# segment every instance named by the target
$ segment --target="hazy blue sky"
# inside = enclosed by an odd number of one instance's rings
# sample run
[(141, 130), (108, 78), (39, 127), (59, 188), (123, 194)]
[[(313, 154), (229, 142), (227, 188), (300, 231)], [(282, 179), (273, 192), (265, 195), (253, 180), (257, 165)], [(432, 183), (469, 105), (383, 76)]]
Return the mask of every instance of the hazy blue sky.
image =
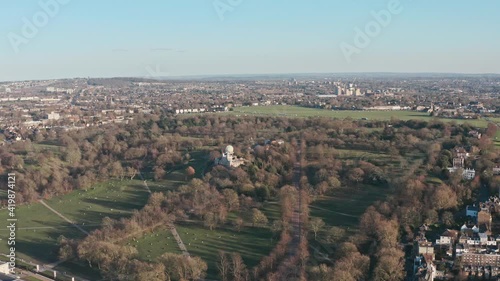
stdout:
[[(433, 72), (500, 73), (500, 0), (475, 1), (447, 0), (400, 0), (403, 12), (392, 15), (392, 20), (348, 61), (340, 48), (342, 42), (354, 46), (355, 27), (363, 29), (373, 20), (371, 12), (386, 9), (390, 0), (243, 0), (220, 18), (214, 6), (214, 0), (63, 0), (70, 2), (60, 6), (58, 12), (29, 39), (23, 35), (23, 17), (33, 22), (33, 17), (45, 13), (39, 3), (51, 0), (2, 0), (0, 12), (0, 80), (38, 79), (72, 77), (147, 76), (157, 69), (173, 76), (184, 75), (333, 72)], [(11, 43), (13, 37), (24, 38), (16, 53)], [(220, 0), (218, 3), (239, 2), (235, 0)]]

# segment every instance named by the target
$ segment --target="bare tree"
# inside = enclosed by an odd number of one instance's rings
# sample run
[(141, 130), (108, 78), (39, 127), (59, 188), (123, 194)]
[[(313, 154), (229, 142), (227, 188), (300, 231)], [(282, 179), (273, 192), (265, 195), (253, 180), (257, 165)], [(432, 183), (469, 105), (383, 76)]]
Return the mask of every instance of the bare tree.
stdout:
[(325, 225), (324, 221), (320, 218), (312, 218), (309, 223), (310, 227), (311, 230), (313, 231), (315, 240), (317, 239), (317, 234)]
[(223, 251), (219, 251), (219, 261), (217, 264), (217, 266), (219, 270), (219, 275), (221, 279), (221, 281), (228, 281), (230, 280), (231, 266), (231, 262), (228, 257), (227, 253)]
[(233, 253), (232, 256), (232, 270), (233, 280), (236, 281), (247, 281), (248, 279), (248, 272), (246, 268), (246, 266), (243, 260), (239, 254), (237, 253)]

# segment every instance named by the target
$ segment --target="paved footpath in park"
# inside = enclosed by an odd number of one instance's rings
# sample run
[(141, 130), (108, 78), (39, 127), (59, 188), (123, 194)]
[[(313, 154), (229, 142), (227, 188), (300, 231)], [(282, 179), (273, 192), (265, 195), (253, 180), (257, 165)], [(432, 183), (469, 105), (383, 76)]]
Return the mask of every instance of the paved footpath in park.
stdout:
[(181, 239), (174, 225), (172, 223), (169, 228), (170, 228), (171, 232), (179, 247), (183, 254), (183, 255), (187, 256), (191, 256), (190, 255), (185, 245)]
[(139, 171), (138, 173), (140, 177), (143, 181), (144, 186), (146, 190), (147, 190), (149, 194), (153, 194), (152, 193), (148, 185), (147, 186), (147, 182), (144, 178), (141, 172)]
[(51, 211), (57, 215), (61, 218), (75, 227), (83, 233), (87, 235), (89, 235), (89, 233), (85, 230), (73, 222), (57, 211), (51, 207), (42, 200), (39, 201), (39, 202)]
[[(185, 245), (179, 235), (174, 224), (170, 224), (169, 227), (170, 230), (175, 239), (178, 246), (182, 252), (182, 254), (186, 256), (190, 256), (190, 255)], [(145, 181), (141, 173), (139, 173), (139, 175), (143, 181), (144, 186), (145, 188), (148, 192), (150, 194), (152, 193), (148, 185), (146, 179)]]

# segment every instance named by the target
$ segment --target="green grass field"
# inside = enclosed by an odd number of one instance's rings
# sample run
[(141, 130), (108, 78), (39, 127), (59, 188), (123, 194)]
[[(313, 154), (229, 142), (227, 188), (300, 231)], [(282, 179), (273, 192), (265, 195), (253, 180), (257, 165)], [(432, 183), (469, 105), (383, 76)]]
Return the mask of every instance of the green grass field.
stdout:
[(368, 161), (379, 160), (383, 160), (384, 162), (388, 162), (393, 161), (394, 156), (393, 158), (392, 156), (385, 153), (380, 152), (366, 151), (361, 150), (341, 149), (335, 149), (334, 152), (335, 157), (339, 159), (346, 160), (361, 160)]
[[(106, 183), (96, 185), (87, 191), (79, 190), (63, 196), (56, 197), (45, 201), (48, 205), (88, 231), (98, 228), (103, 217), (117, 218), (130, 215), (134, 209), (140, 209), (146, 203), (149, 196), (139, 180), (130, 181), (110, 181)], [(24, 259), (45, 262), (53, 262), (57, 260), (57, 238), (61, 235), (70, 238), (83, 238), (84, 234), (79, 231), (61, 218), (39, 203), (19, 206), (15, 213), (18, 219), (16, 240), (18, 255)], [(8, 246), (6, 242), (8, 231), (1, 228), (0, 237), (6, 243), (0, 243), (0, 253), (7, 253)], [(0, 220), (6, 221), (8, 213), (5, 209), (0, 211)]]
[[(393, 191), (388, 187), (362, 184), (358, 186), (346, 186), (334, 191), (332, 196), (320, 196), (310, 206), (311, 212), (311, 216), (323, 218), (327, 226), (337, 226), (352, 229), (353, 231), (358, 228), (359, 219), (368, 207), (377, 201), (382, 201)], [(386, 174), (386, 178), (390, 180), (401, 176), (409, 166), (413, 165), (418, 160), (422, 159), (426, 156), (419, 152), (408, 153), (404, 156), (395, 156), (378, 151), (359, 150), (351, 149), (335, 149), (334, 154), (336, 158), (345, 161), (350, 160), (354, 161), (361, 160), (369, 162), (384, 170)], [(402, 161), (407, 163), (401, 166)]]
[[(136, 176), (135, 180), (111, 180), (94, 185), (86, 191), (82, 190), (76, 190), (66, 195), (52, 198), (44, 201), (51, 207), (89, 232), (100, 227), (101, 222), (104, 217), (109, 217), (115, 219), (130, 216), (133, 210), (142, 208), (147, 202), (149, 195), (140, 177)], [(40, 203), (19, 206), (16, 210), (16, 215), (19, 220), (17, 224), (16, 248), (18, 257), (32, 262), (45, 264), (57, 261), (57, 253), (58, 249), (57, 240), (59, 236), (63, 235), (68, 238), (79, 239), (84, 238), (85, 234), (81, 232), (48, 209)], [(158, 181), (147, 180), (148, 185), (152, 192), (163, 192), (174, 189), (190, 180), (185, 177), (184, 170), (189, 164), (194, 167), (197, 175), (201, 175), (205, 167), (207, 154), (203, 152), (196, 151), (191, 153), (192, 157), (189, 163), (181, 165), (166, 175), (165, 179)], [(94, 269), (89, 269), (86, 264), (65, 262), (55, 268), (63, 272), (70, 272), (77, 275), (96, 280), (100, 278), (98, 272)], [(146, 245), (158, 245), (160, 236), (151, 237), (146, 234), (141, 240), (142, 244), (139, 248), (139, 256), (147, 258), (148, 254)], [(0, 253), (8, 253), (8, 247), (7, 243), (8, 233), (7, 229), (0, 229)], [(154, 250), (181, 253), (173, 240), (170, 248), (160, 247)], [(58, 150), (53, 144), (41, 144), (36, 149), (45, 149)], [(8, 214), (7, 210), (3, 208), (0, 212), (0, 220), (6, 221)], [(0, 196), (6, 198), (6, 192), (1, 189)]]
[[(16, 215), (18, 219), (16, 235), (16, 253), (18, 257), (29, 260), (33, 260), (48, 263), (53, 262), (57, 260), (56, 256), (57, 244), (57, 239), (61, 234), (67, 237), (82, 238), (84, 235), (62, 219), (57, 216), (40, 204), (19, 207), (16, 211)], [(7, 244), (7, 240), (9, 233), (5, 227), (0, 230), (0, 252), (5, 254), (8, 253), (9, 246)], [(0, 212), (0, 220), (6, 223), (7, 215), (6, 209)]]
[[(486, 127), (488, 122), (485, 120), (469, 120), (459, 119), (433, 118), (427, 113), (412, 111), (337, 111), (291, 106), (278, 105), (276, 106), (264, 106), (242, 107), (238, 107), (225, 114), (240, 115), (262, 115), (288, 117), (326, 117), (342, 119), (349, 118), (356, 119), (367, 118), (370, 120), (389, 120), (393, 118), (401, 120), (410, 120), (415, 119), (427, 121), (431, 121), (434, 119), (446, 122), (455, 122), (459, 124), (466, 123), (479, 127)], [(496, 122), (500, 122), (500, 118), (490, 118)]]
[(74, 222), (83, 223), (93, 225), (100, 224), (103, 218), (108, 217), (115, 219), (125, 216), (129, 216), (134, 209), (141, 209), (147, 202), (149, 195), (143, 185), (143, 182), (139, 180), (131, 180), (117, 181), (113, 180), (105, 183), (97, 184), (86, 191), (81, 190), (75, 191), (65, 196), (53, 198), (46, 201), (47, 204)]
[(90, 268), (86, 262), (64, 262), (53, 268), (56, 270), (63, 273), (67, 273), (68, 275), (73, 276), (83, 277), (87, 279), (88, 280), (101, 280), (101, 276), (97, 267), (94, 267)]
[(239, 232), (231, 227), (220, 227), (212, 231), (198, 224), (186, 223), (176, 225), (179, 234), (191, 255), (198, 256), (207, 262), (208, 266), (208, 278), (211, 279), (217, 278), (217, 269), (218, 251), (233, 252), (240, 253), (248, 268), (251, 268), (259, 263), (261, 258), (269, 253), (275, 245), (276, 240), (272, 240), (273, 236), (272, 232), (267, 228), (257, 228), (245, 227)]
[[(239, 253), (244, 260), (248, 268), (250, 268), (258, 264), (263, 256), (267, 255), (272, 249), (276, 242), (271, 231), (267, 228), (261, 228), (245, 227), (239, 232), (232, 227), (224, 226), (220, 226), (212, 231), (198, 223), (189, 222), (181, 222), (176, 224), (176, 228), (187, 249), (191, 255), (201, 257), (208, 265), (208, 278), (211, 279), (217, 278), (217, 269), (218, 251), (224, 251), (230, 253), (235, 252)], [(139, 259), (146, 261), (154, 261), (166, 252), (181, 254), (181, 252), (169, 229), (165, 227), (161, 227), (154, 231), (138, 237), (128, 239), (120, 244), (135, 246), (139, 254)]]
[(53, 152), (54, 153), (60, 153), (60, 151), (62, 147), (58, 145), (43, 143), (33, 143), (33, 147), (35, 151), (41, 151), (48, 150)]
[(273, 202), (266, 202), (263, 206), (261, 210), (265, 214), (268, 219), (269, 223), (270, 222), (277, 220), (281, 220), (281, 207), (279, 204), (279, 202)]
[(434, 176), (428, 176), (426, 179), (426, 183), (438, 185), (443, 184), (443, 181), (440, 179)]
[(344, 241), (352, 235), (356, 234), (359, 228), (359, 224), (360, 218), (367, 208), (372, 205), (377, 201), (383, 201), (390, 192), (387, 187), (383, 187), (367, 185), (361, 185), (357, 187), (345, 187), (335, 191), (333, 196), (322, 196), (310, 204), (310, 218), (316, 217), (320, 218), (325, 222), (325, 226), (318, 232), (318, 240), (315, 240), (312, 234), (309, 236), (310, 250), (313, 263), (324, 262), (324, 258), (334, 254), (331, 247), (325, 245), (321, 242), (328, 229), (334, 226), (339, 227), (345, 230), (343, 238)]
[[(253, 267), (259, 263), (261, 258), (269, 253), (276, 243), (276, 239), (273, 240), (273, 233), (267, 228), (261, 228), (245, 227), (239, 232), (230, 226), (221, 226), (211, 231), (200, 223), (191, 222), (180, 222), (176, 224), (176, 229), (191, 255), (198, 256), (207, 262), (208, 266), (208, 279), (217, 279), (217, 269), (216, 264), (218, 256), (218, 251), (237, 252), (241, 255), (249, 268)], [(137, 248), (140, 260), (149, 261), (153, 261), (166, 252), (181, 254), (180, 250), (168, 227), (160, 227), (150, 233), (140, 234), (136, 236), (120, 242), (120, 244), (133, 246)], [(262, 210), (266, 215), (270, 222), (280, 219), (281, 215), (280, 207), (277, 202), (269, 202), (264, 204)], [(232, 212), (228, 217), (229, 221), (234, 219), (238, 216)]]
[(359, 223), (359, 219), (368, 207), (378, 200), (384, 200), (389, 192), (388, 187), (383, 187), (367, 185), (361, 185), (358, 187), (345, 187), (336, 191), (334, 196), (322, 196), (320, 197), (310, 205), (310, 213), (311, 217), (318, 217), (324, 220), (326, 227), (331, 226), (337, 226), (352, 229), (357, 229)]
[(161, 227), (150, 233), (142, 235), (138, 235), (138, 237), (131, 238), (121, 242), (122, 245), (127, 245), (135, 247), (138, 251), (139, 259), (146, 261), (153, 261), (159, 257), (163, 254), (167, 252), (178, 254), (182, 253), (177, 245), (176, 241), (172, 235), (170, 230), (166, 227)]
[(152, 193), (157, 192), (173, 191), (177, 189), (181, 185), (185, 184), (185, 181), (177, 180), (169, 180), (153, 181), (149, 181), (148, 179), (147, 184), (150, 189)]

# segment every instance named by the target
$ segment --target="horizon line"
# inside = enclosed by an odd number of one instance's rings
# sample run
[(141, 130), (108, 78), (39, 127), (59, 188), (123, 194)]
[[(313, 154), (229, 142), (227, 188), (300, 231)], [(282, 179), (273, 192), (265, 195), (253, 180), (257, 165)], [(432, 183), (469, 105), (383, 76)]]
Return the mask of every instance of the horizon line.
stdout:
[(86, 79), (134, 79), (165, 80), (195, 78), (215, 78), (219, 77), (224, 78), (248, 78), (260, 76), (266, 76), (305, 75), (362, 75), (434, 75), (438, 76), (443, 75), (470, 76), (500, 76), (500, 73), (487, 72), (483, 73), (473, 72), (468, 73), (466, 72), (397, 72), (385, 71), (377, 72), (369, 71), (367, 72), (303, 72), (281, 73), (258, 73), (236, 74), (203, 74), (181, 75), (157, 76), (158, 77), (146, 76), (110, 76), (92, 77), (90, 76), (53, 78), (45, 79), (41, 79), (37, 78), (33, 79), (13, 80), (0, 80), (0, 83), (36, 81), (63, 80)]

